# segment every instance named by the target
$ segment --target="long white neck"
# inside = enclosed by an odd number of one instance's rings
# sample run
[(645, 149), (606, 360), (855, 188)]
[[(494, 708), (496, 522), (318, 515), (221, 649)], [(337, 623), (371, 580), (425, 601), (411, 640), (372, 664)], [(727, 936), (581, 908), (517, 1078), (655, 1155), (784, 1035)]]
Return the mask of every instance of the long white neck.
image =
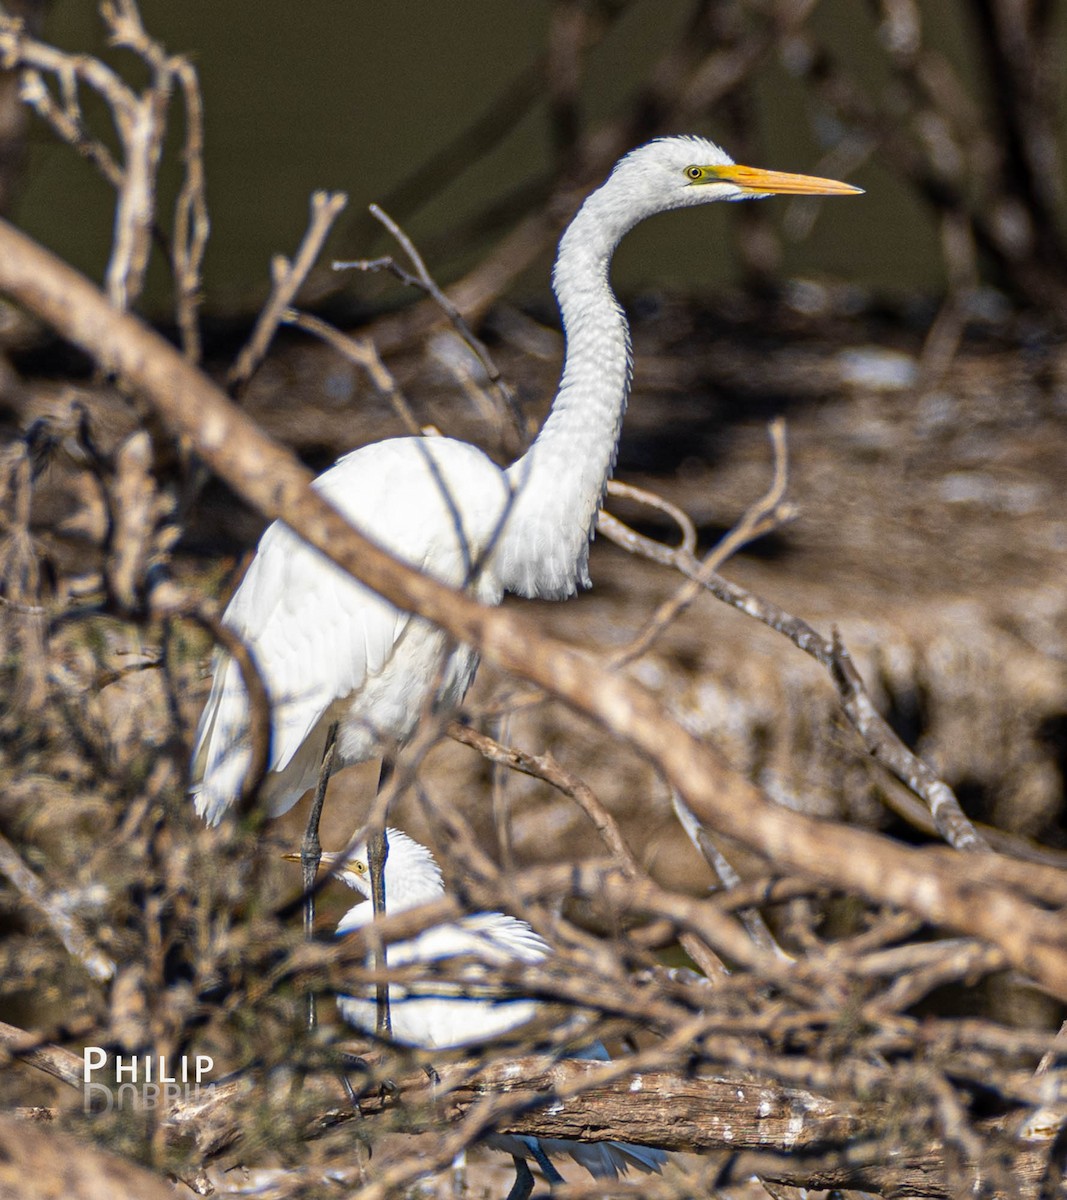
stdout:
[(557, 599), (572, 595), (578, 585), (588, 586), (588, 551), (596, 514), (615, 462), (619, 433), (631, 383), (632, 367), (628, 324), (609, 284), (609, 266), (614, 249), (633, 221), (619, 219), (609, 183), (587, 199), (561, 240), (553, 277), (567, 342), (561, 385), (547, 420), (531, 449), (506, 472), (515, 497), (500, 548), (500, 572), (507, 588), (523, 595)]

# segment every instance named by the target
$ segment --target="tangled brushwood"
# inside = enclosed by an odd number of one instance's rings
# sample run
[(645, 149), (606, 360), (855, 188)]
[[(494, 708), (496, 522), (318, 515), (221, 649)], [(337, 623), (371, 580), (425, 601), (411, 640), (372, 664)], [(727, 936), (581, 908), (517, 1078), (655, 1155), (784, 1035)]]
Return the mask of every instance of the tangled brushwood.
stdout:
[[(1052, 179), (1060, 178), (1048, 24), (1056, 4), (1022, 14), (1006, 0), (987, 0), (974, 33), (1000, 89), (983, 123), (982, 103), (923, 39), (920, 5), (893, 0), (874, 5), (887, 82), (883, 94), (853, 75), (823, 41), (808, 4), (700, 3), (644, 87), (614, 120), (584, 130), (561, 82), (627, 5), (556, 5), (547, 76), (556, 138), (568, 148), (495, 247), (445, 293), (389, 209), (406, 221), (409, 189), (376, 211), (396, 254), (359, 261), (420, 301), (348, 332), (297, 305), (347, 198), (319, 192), (292, 259), (275, 259), (270, 296), (238, 349), (208, 345), (201, 310), (207, 229), (203, 105), (193, 59), (164, 49), (129, 0), (103, 0), (109, 43), (128, 58), (126, 76), (106, 59), (60, 49), (0, 13), (0, 96), (80, 155), (117, 193), (111, 252), (101, 288), (0, 220), (0, 1194), (397, 1197), (432, 1180), (451, 1195), (503, 1194), (505, 1172), (491, 1155), (472, 1154), (490, 1135), (624, 1143), (670, 1152), (664, 1172), (591, 1183), (578, 1171), (554, 1193), (684, 1198), (726, 1189), (794, 1198), (798, 1188), (953, 1198), (966, 1194), (1053, 1200), (1067, 1168), (1067, 850), (1062, 847), (1067, 605), (1059, 491), (1045, 500), (1022, 485), (984, 519), (976, 506), (992, 474), (937, 474), (950, 544), (980, 563), (988, 539), (1007, 528), (1012, 592), (1004, 606), (885, 599), (892, 581), (921, 579), (922, 544), (940, 535), (924, 485), (948, 453), (953, 403), (1013, 476), (1012, 437), (1028, 428), (1038, 457), (1066, 443), (1062, 343), (1022, 316), (1001, 338), (1013, 355), (993, 384), (990, 358), (966, 357), (982, 270), (993, 272), (1012, 312), (1067, 323), (1067, 257)], [(309, 485), (294, 451), (326, 454), (431, 425), (479, 444), (498, 461), (513, 461), (538, 427), (528, 396), (507, 384), (529, 375), (547, 395), (559, 340), (500, 297), (522, 268), (553, 244), (588, 189), (628, 146), (731, 112), (742, 127), (768, 62), (786, 62), (806, 94), (834, 117), (834, 172), (848, 175), (869, 158), (889, 165), (937, 215), (949, 287), (912, 359), (902, 351), (871, 359), (841, 333), (849, 303), (776, 283), (782, 302), (765, 300), (779, 264), (775, 228), (749, 215), (738, 233), (750, 283), (736, 316), (710, 310), (698, 321), (665, 301), (639, 325), (633, 435), (651, 461), (661, 421), (692, 418), (693, 397), (704, 387), (754, 400), (761, 414), (784, 395), (820, 411), (791, 449), (784, 421), (739, 433), (703, 489), (704, 442), (682, 461), (677, 490), (613, 482), (599, 520), (592, 596), (567, 605), (489, 608), (411, 569), (351, 529)], [(327, 804), (324, 842), (392, 824), (426, 842), (443, 869), (445, 893), (329, 936), (348, 898), (326, 882), (317, 937), (305, 937), (300, 884), (283, 855), (296, 849), (301, 822), (268, 821), (256, 795), (271, 758), (269, 694), (254, 656), (220, 617), (242, 560), (264, 519), (276, 519), (405, 611), (431, 620), (484, 665), (458, 713), (428, 705), (386, 785), (373, 801), (373, 780), (339, 775)], [(455, 1050), (357, 1036), (336, 1017), (332, 997), (375, 996), (385, 983), (493, 1003), (538, 1001), (530, 1022)], [(235, 660), (249, 700), (248, 766), (240, 802), (215, 829), (198, 820), (188, 794), (190, 754), (216, 648)], [(520, 916), (552, 952), (381, 963), (382, 948), (477, 912)], [(531, 74), (432, 169), (442, 183), (478, 161), (544, 98)], [(863, 602), (840, 618), (818, 587), (857, 552), (863, 514), (894, 509), (862, 577)], [(137, 316), (153, 260), (170, 270), (173, 342)], [(826, 549), (795, 519), (850, 512), (850, 530)], [(353, 426), (319, 401), (331, 370), (348, 372)], [(907, 359), (916, 368), (898, 391), (863, 393), (872, 372)], [(911, 429), (906, 471), (889, 449), (890, 425)], [(1040, 530), (1038, 554), (1010, 521), (1025, 511)], [(767, 561), (794, 553), (766, 593)], [(845, 477), (834, 436), (866, 479)], [(334, 290), (362, 286), (366, 275), (330, 276)], [(603, 1042), (612, 1058), (573, 1057)], [(180, 182), (159, 186), (169, 155)], [(885, 314), (851, 312), (870, 331)]]

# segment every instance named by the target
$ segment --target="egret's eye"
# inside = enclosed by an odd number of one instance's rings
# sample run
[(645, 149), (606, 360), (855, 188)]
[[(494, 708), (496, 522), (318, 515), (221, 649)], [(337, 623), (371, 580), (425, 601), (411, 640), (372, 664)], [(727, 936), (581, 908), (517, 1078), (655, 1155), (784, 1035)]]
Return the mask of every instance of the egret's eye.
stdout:
[(703, 174), (702, 168), (695, 165), (693, 165), (686, 168), (684, 172), (688, 179), (695, 181), (701, 179)]
[(357, 875), (364, 875), (367, 871), (367, 865), (362, 861), (355, 861), (353, 864), (353, 869)]

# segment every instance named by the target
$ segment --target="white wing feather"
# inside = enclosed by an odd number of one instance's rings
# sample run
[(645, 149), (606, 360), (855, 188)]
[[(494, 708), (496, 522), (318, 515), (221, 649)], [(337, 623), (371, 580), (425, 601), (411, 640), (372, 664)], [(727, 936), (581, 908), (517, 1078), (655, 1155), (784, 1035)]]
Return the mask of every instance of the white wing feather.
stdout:
[[(358, 696), (368, 680), (382, 676), (411, 618), (363, 586), (277, 521), (264, 534), (255, 558), (223, 617), (225, 622), (247, 645), (266, 686), (272, 709), (271, 755), (262, 797), (274, 813), (287, 810), (313, 782), (325, 739), (326, 716), (335, 705), (345, 703), (336, 716), (369, 725), (376, 713), (359, 713)], [(470, 563), (482, 554), (507, 502), (503, 474), (479, 449), (450, 440), (409, 438), (377, 443), (345, 456), (313, 485), (355, 525), (409, 564), (456, 586), (465, 583)], [(196, 809), (210, 824), (218, 821), (238, 793), (250, 763), (248, 699), (237, 664), (224, 654), (217, 656), (212, 690), (201, 719), (193, 767)], [(486, 572), (477, 589), (486, 599), (499, 599), (500, 588)], [(407, 731), (385, 725), (371, 740), (386, 740)], [(413, 721), (419, 707), (417, 695), (408, 709)], [(421, 676), (411, 686), (429, 686)]]

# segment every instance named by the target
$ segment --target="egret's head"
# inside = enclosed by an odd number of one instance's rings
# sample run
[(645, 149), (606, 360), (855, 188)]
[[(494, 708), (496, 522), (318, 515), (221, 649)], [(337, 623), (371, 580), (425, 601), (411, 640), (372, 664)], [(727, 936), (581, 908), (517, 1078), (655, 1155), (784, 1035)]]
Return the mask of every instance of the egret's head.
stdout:
[[(386, 912), (395, 912), (430, 902), (444, 893), (443, 879), (437, 863), (428, 849), (399, 830), (387, 830), (388, 849), (385, 872)], [(332, 872), (346, 884), (366, 898), (371, 899), (371, 887), (367, 843), (361, 843), (346, 852), (322, 852), (321, 869)], [(286, 859), (299, 860), (298, 854), (286, 854)]]
[(844, 195), (860, 193), (862, 189), (838, 181), (737, 165), (717, 144), (703, 138), (689, 135), (658, 138), (628, 153), (617, 164), (606, 182), (586, 203), (609, 226), (613, 237), (653, 213), (721, 200), (735, 201), (777, 194), (802, 195)]

